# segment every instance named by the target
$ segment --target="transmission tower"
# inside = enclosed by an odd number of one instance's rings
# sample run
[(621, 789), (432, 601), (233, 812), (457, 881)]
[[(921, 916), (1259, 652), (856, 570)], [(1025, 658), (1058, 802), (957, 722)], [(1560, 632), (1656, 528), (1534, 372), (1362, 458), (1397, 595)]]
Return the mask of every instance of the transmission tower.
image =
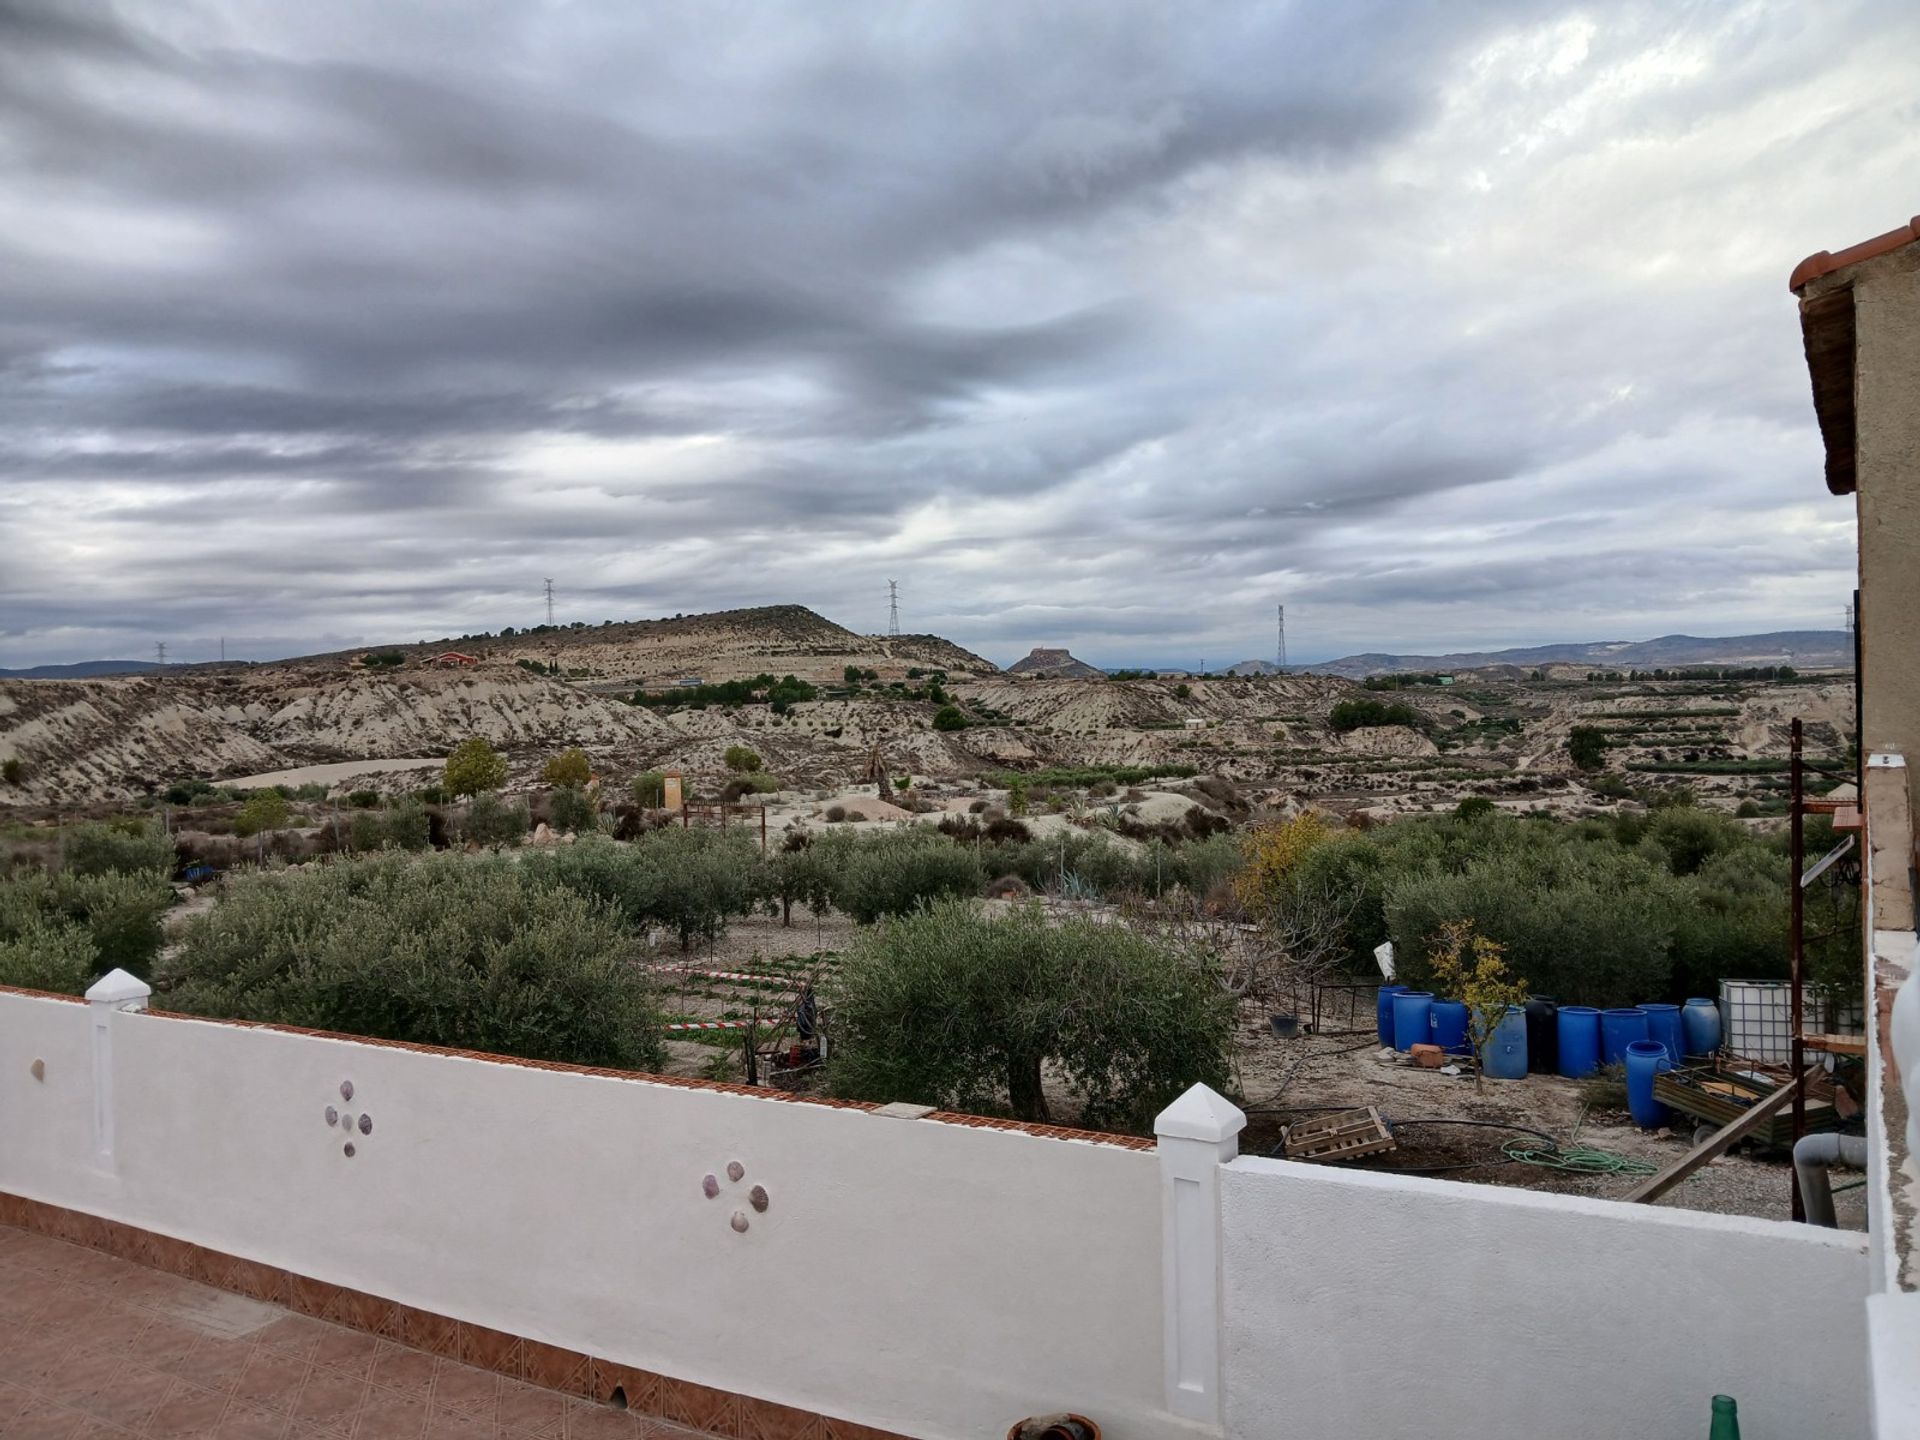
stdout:
[(553, 589), (554, 581), (549, 577), (544, 580), (547, 623), (551, 627), (554, 623), (554, 598)]
[(897, 582), (889, 579), (889, 612), (888, 635), (897, 637), (900, 633), (900, 627), (897, 592), (898, 588)]
[(162, 666), (166, 665), (167, 661), (167, 647), (165, 642), (156, 642), (155, 649), (158, 664)]
[(225, 661), (225, 651), (224, 636), (221, 636), (219, 642), (220, 659), (223, 664)]
[(1277, 636), (1276, 667), (1283, 672), (1287, 667), (1287, 653), (1284, 608), (1284, 604), (1277, 606)]

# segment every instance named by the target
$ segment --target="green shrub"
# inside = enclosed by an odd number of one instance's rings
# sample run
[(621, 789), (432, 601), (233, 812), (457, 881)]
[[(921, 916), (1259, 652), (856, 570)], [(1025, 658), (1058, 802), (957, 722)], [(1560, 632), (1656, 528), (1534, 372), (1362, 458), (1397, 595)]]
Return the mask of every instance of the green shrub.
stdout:
[(1330, 710), (1328, 719), (1329, 727), (1338, 732), (1348, 732), (1356, 729), (1398, 725), (1424, 729), (1427, 722), (1423, 712), (1403, 702), (1384, 702), (1367, 697), (1337, 701)]
[(834, 983), (835, 1049), (828, 1076), (835, 1093), (856, 1098), (907, 1101), (975, 1111), (1007, 1108), (1026, 1120), (1048, 1118), (1041, 1068), (1050, 1064), (1082, 1105), (1082, 1123), (1144, 1129), (1165, 1105), (1196, 1081), (1225, 1087), (1232, 1007), (1208, 961), (1129, 929), (1075, 918), (1056, 925), (1031, 906), (991, 920), (967, 902), (953, 899), (858, 936)]
[(1585, 771), (1596, 771), (1603, 768), (1608, 745), (1606, 732), (1599, 727), (1591, 725), (1575, 725), (1570, 730), (1567, 745), (1569, 755), (1576, 768)]
[(968, 728), (971, 723), (965, 713), (953, 704), (947, 704), (940, 707), (934, 715), (932, 723), (935, 730), (945, 732), (956, 732)]
[(630, 847), (649, 871), (651, 890), (649, 920), (677, 934), (684, 951), (695, 938), (717, 938), (732, 917), (750, 914), (767, 895), (768, 880), (753, 840), (740, 832), (669, 827), (651, 832)]
[(483, 737), (476, 736), (460, 742), (445, 761), (444, 788), (447, 795), (457, 798), (498, 790), (505, 783), (507, 776), (506, 762)]
[(628, 941), (608, 909), (583, 895), (544, 883), (508, 858), (447, 855), (416, 860), (385, 857), (345, 860), (322, 868), (249, 876), (232, 882), (223, 901), (188, 925), (168, 1003), (182, 1010), (589, 1065), (650, 1067), (663, 1059), (659, 1020), (644, 972), (627, 961)]
[(552, 829), (561, 832), (580, 833), (595, 830), (598, 820), (598, 809), (595, 801), (580, 788), (565, 787), (554, 791), (549, 798), (549, 824)]
[(529, 810), (524, 800), (509, 801), (492, 790), (474, 796), (470, 802), (462, 826), (463, 839), (486, 846), (514, 845), (526, 836), (530, 827)]
[(665, 802), (665, 773), (658, 771), (647, 771), (636, 775), (630, 783), (630, 790), (635, 803), (644, 808), (661, 808)]
[[(0, 943), (29, 944), (70, 928), (84, 939), (99, 971), (120, 968), (144, 977), (164, 942), (161, 919), (175, 897), (164, 876), (156, 872), (81, 874), (69, 871), (53, 876), (31, 870), (0, 881)], [(61, 942), (63, 955), (77, 954), (77, 943)]]
[(762, 757), (747, 745), (735, 744), (727, 747), (723, 756), (723, 762), (729, 770), (739, 773), (759, 771), (762, 767)]
[(239, 836), (248, 837), (285, 828), (290, 820), (290, 811), (286, 798), (275, 789), (263, 788), (253, 791), (242, 806), (233, 826)]
[(722, 800), (728, 802), (737, 801), (748, 795), (777, 793), (783, 788), (779, 779), (764, 772), (753, 772), (734, 776), (721, 791)]
[(382, 800), (379, 791), (367, 789), (361, 789), (350, 792), (346, 799), (351, 808), (363, 810), (377, 808)]
[(409, 797), (387, 811), (358, 811), (352, 816), (349, 826), (350, 849), (361, 852), (389, 849), (411, 851), (425, 850), (431, 847), (431, 823), (426, 808), (417, 800)]
[(834, 905), (862, 925), (871, 924), (885, 916), (901, 915), (943, 897), (975, 895), (986, 879), (978, 854), (934, 831), (911, 828), (854, 840), (820, 842), (840, 873)]
[(0, 985), (78, 995), (83, 994), (101, 971), (95, 948), (84, 926), (68, 923), (37, 923), (9, 937), (0, 932)]
[(62, 838), (62, 869), (76, 875), (123, 874), (150, 874), (165, 878), (175, 870), (177, 858), (174, 842), (157, 824), (143, 823), (133, 826), (106, 824), (85, 824), (66, 831)]
[(591, 764), (583, 750), (576, 746), (567, 749), (549, 758), (543, 767), (542, 778), (546, 785), (561, 789), (583, 790), (592, 780)]
[(24, 762), (17, 757), (10, 757), (0, 764), (0, 780), (11, 786), (17, 786), (23, 782), (25, 775)]

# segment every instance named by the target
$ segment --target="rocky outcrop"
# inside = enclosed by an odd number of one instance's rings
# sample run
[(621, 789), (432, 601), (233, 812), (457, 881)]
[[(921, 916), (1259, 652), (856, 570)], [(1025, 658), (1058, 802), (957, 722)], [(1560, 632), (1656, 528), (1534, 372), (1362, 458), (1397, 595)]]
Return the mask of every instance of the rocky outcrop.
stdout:
[(1104, 672), (1076, 659), (1064, 648), (1035, 647), (1027, 656), (1008, 667), (1007, 673), (1033, 677), (1055, 679), (1104, 679)]

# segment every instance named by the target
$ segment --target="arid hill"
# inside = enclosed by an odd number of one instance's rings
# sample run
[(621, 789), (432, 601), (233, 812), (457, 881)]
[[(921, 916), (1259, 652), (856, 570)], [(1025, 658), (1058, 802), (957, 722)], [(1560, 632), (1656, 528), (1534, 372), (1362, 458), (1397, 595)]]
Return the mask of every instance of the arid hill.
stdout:
[(1104, 679), (1104, 672), (1075, 658), (1064, 648), (1035, 647), (1027, 656), (1008, 667), (1007, 673), (1036, 678), (1061, 679)]
[(484, 664), (526, 662), (555, 666), (571, 678), (623, 685), (665, 686), (689, 677), (712, 683), (764, 673), (791, 674), (815, 683), (836, 681), (849, 664), (897, 679), (909, 668), (944, 669), (957, 678), (997, 673), (993, 663), (933, 635), (861, 636), (800, 605), (782, 605), (647, 620), (547, 626), (482, 635), (452, 636), (406, 644), (377, 645), (247, 667), (251, 670), (359, 666), (369, 654), (398, 653), (408, 665), (429, 664), (446, 651), (470, 656)]

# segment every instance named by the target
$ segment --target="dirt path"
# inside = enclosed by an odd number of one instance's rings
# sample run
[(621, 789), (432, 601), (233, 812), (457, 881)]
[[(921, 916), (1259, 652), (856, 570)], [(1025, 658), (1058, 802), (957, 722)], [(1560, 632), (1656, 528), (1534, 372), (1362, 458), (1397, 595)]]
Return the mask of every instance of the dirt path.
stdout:
[[(1250, 1121), (1241, 1138), (1242, 1153), (1272, 1154), (1279, 1148), (1283, 1125), (1331, 1109), (1375, 1105), (1395, 1128), (1399, 1148), (1364, 1168), (1410, 1172), (1433, 1171), (1437, 1178), (1620, 1199), (1638, 1183), (1640, 1177), (1572, 1174), (1502, 1160), (1501, 1147), (1510, 1138), (1531, 1139), (1522, 1130), (1493, 1127), (1521, 1126), (1542, 1132), (1563, 1146), (1574, 1143), (1666, 1167), (1689, 1148), (1690, 1129), (1684, 1125), (1670, 1133), (1641, 1131), (1621, 1110), (1589, 1110), (1580, 1083), (1537, 1074), (1520, 1081), (1488, 1081), (1477, 1091), (1470, 1076), (1451, 1077), (1417, 1067), (1380, 1048), (1372, 1035), (1275, 1038), (1262, 1016), (1248, 1011), (1242, 1015), (1240, 1070)], [(1674, 1188), (1658, 1203), (1676, 1208), (1786, 1220), (1790, 1217), (1790, 1167), (1784, 1159), (1741, 1154), (1720, 1158)], [(1841, 1228), (1865, 1231), (1865, 1189), (1837, 1193), (1835, 1203)], [(1420, 1123), (1432, 1120), (1482, 1122), (1477, 1125)]]
[(352, 761), (303, 766), (221, 781), (222, 785), (232, 789), (245, 790), (281, 785), (336, 784), (361, 776), (441, 768), (445, 760), (430, 758)]

